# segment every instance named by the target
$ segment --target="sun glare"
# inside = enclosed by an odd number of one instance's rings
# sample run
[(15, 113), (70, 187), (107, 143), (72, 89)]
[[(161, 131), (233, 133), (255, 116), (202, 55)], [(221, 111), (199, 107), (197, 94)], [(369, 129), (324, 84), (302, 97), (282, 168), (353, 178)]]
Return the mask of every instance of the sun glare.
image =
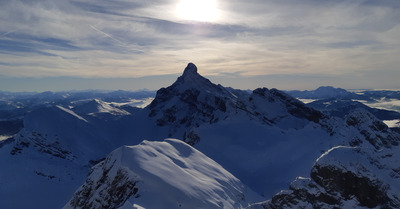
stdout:
[(196, 21), (207, 22), (211, 22), (216, 21), (219, 16), (219, 12), (217, 8), (216, 1), (214, 0), (180, 0), (180, 1), (177, 6), (176, 11), (177, 16), (182, 19)]

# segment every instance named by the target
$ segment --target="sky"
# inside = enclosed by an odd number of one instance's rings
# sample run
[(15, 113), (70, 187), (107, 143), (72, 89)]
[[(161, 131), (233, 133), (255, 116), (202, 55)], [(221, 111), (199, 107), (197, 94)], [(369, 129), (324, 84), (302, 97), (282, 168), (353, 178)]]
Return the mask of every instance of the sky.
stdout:
[(284, 90), (301, 89), (312, 89), (327, 85), (349, 89), (400, 89), (400, 0), (189, 0), (0, 0), (0, 91), (51, 91), (93, 89), (153, 90), (170, 85), (182, 73), (188, 62), (196, 63), (199, 73), (216, 83), (242, 89), (253, 89), (259, 87), (276, 88)]

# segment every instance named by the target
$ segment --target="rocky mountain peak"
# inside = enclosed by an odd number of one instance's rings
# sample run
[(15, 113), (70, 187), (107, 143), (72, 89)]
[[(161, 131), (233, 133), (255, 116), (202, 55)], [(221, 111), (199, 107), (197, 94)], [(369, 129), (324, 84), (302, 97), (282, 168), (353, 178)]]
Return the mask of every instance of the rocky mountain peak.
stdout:
[(206, 90), (215, 89), (216, 85), (206, 78), (202, 76), (197, 72), (197, 68), (195, 64), (189, 62), (183, 73), (172, 86), (175, 87), (179, 87), (180, 90), (184, 90), (192, 88), (201, 89), (208, 89)]
[(195, 64), (191, 63), (188, 63), (188, 64), (184, 71), (183, 75), (194, 74), (198, 74), (197, 72), (197, 68)]
[(236, 90), (228, 90), (224, 87), (220, 85), (216, 85), (206, 78), (197, 73), (197, 68), (193, 63), (189, 63), (180, 77), (171, 86), (158, 90), (155, 98), (147, 108), (150, 111), (149, 116), (155, 118), (157, 126), (170, 126), (170, 133), (169, 137), (183, 138), (187, 142), (193, 144), (199, 141), (199, 137), (189, 130), (192, 128), (199, 127), (201, 123), (206, 123), (210, 124), (218, 121), (220, 115), (225, 113), (229, 107), (229, 104), (236, 103), (237, 97), (233, 92)]

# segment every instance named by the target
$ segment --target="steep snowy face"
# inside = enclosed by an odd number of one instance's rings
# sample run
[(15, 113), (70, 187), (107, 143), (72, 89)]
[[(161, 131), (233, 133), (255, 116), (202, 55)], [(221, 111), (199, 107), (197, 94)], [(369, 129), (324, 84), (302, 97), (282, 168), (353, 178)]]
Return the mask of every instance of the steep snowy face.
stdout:
[(289, 190), (282, 191), (276, 195), (270, 200), (263, 203), (257, 204), (248, 208), (263, 208), (267, 209), (276, 208), (347, 208), (400, 208), (400, 202), (399, 196), (400, 186), (400, 181), (399, 166), (397, 162), (399, 158), (399, 147), (395, 147), (379, 151), (372, 149), (357, 148), (351, 147), (339, 146), (331, 149), (320, 157), (316, 162), (311, 171), (311, 178), (304, 178), (300, 177), (291, 183)]
[(167, 139), (162, 142), (154, 142), (144, 141), (136, 146), (127, 146), (116, 149), (102, 162), (95, 166), (84, 184), (76, 192), (64, 209), (73, 208), (166, 208), (172, 209), (177, 208), (244, 208), (251, 200), (252, 195), (240, 181), (215, 162), (203, 154), (180, 140)]
[[(170, 126), (170, 136), (182, 138), (188, 143), (193, 145), (199, 141), (199, 137), (190, 130), (199, 126), (204, 123), (214, 123), (226, 117), (228, 109), (237, 101), (237, 97), (234, 92), (229, 91), (220, 85), (215, 85), (208, 80), (197, 73), (197, 68), (193, 63), (189, 63), (185, 69), (183, 75), (179, 77), (175, 83), (166, 88), (162, 88), (158, 91), (156, 96), (152, 103), (146, 108), (150, 111), (149, 116), (155, 120), (158, 126)], [(237, 93), (244, 94), (244, 92), (237, 90)]]
[(277, 123), (281, 120), (291, 116), (296, 118), (303, 119), (317, 123), (324, 117), (322, 113), (306, 106), (301, 102), (286, 94), (276, 89), (259, 88), (259, 89), (254, 90), (249, 99), (250, 103), (248, 110), (253, 111), (257, 115), (261, 115), (269, 121), (273, 123)]

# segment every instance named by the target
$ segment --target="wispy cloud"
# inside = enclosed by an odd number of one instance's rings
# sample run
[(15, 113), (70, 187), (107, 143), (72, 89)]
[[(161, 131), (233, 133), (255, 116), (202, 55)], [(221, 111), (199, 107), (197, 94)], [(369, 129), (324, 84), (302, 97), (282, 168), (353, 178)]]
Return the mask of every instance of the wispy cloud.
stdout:
[(168, 0), (143, 1), (71, 0), (45, 0), (31, 1), (13, 0), (0, 3), (0, 57), (1, 61), (0, 76), (34, 76), (38, 77), (55, 76), (98, 77), (134, 77), (180, 73), (186, 62), (195, 62), (205, 75), (225, 75), (233, 72), (242, 77), (270, 75), (290, 75), (294, 74), (335, 76), (340, 77), (351, 75), (358, 76), (358, 83), (372, 83), (375, 74), (394, 74), (400, 65), (398, 57), (400, 50), (400, 1), (394, 0), (370, 1), (372, 0), (338, 1), (294, 0), (272, 1), (254, 0), (256, 1), (219, 0), (218, 5), (221, 15), (217, 22), (209, 23), (197, 23), (179, 19), (174, 13), (178, 1)]
[(11, 31), (6, 32), (2, 34), (0, 34), (0, 37), (4, 37), (11, 33), (15, 32), (15, 30), (11, 30)]
[(118, 43), (123, 46), (127, 46), (128, 45), (124, 43), (117, 39), (106, 33), (91, 25), (89, 25), (90, 27), (96, 31), (97, 31), (102, 34), (117, 42)]

